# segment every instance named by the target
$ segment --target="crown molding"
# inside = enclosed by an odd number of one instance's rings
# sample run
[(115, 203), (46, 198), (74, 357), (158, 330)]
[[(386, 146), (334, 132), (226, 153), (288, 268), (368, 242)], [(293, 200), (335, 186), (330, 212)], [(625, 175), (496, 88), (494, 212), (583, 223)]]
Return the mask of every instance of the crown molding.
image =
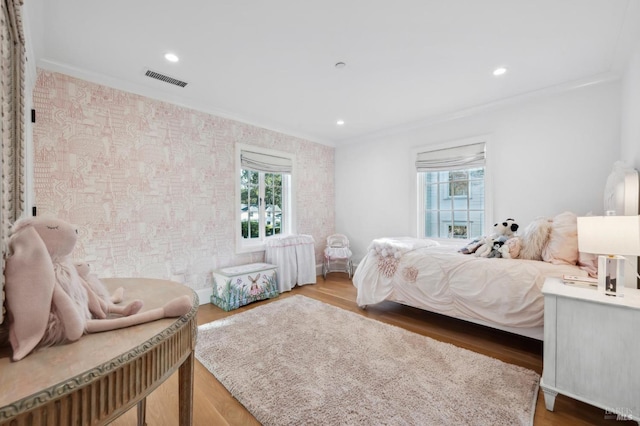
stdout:
[(341, 140), (339, 144), (355, 144), (392, 136), (429, 127), (437, 124), (469, 117), (483, 113), (500, 109), (510, 106), (539, 98), (548, 97), (591, 86), (607, 83), (621, 79), (620, 73), (614, 72), (607, 72), (595, 76), (563, 83), (509, 97), (504, 98), (448, 113), (430, 116), (419, 120), (406, 123), (366, 134), (362, 136)]
[(360, 136), (333, 141), (319, 139), (310, 135), (291, 130), (285, 126), (274, 126), (270, 124), (266, 124), (264, 119), (234, 114), (224, 110), (216, 109), (189, 98), (166, 92), (142, 85), (73, 67), (53, 61), (40, 59), (37, 64), (39, 68), (68, 75), (80, 79), (138, 95), (192, 109), (223, 118), (232, 120), (334, 148), (339, 145), (356, 144), (417, 130), (446, 122), (469, 117), (479, 114), (504, 108), (512, 105), (539, 98), (548, 97), (591, 86), (612, 82), (621, 78), (621, 73), (612, 71), (581, 79), (571, 81), (470, 107), (456, 111), (442, 114), (429, 116), (422, 119), (387, 128)]
[(202, 112), (219, 117), (265, 129), (326, 146), (335, 147), (336, 145), (333, 141), (323, 140), (316, 137), (293, 130), (283, 125), (277, 126), (266, 124), (266, 120), (256, 117), (238, 115), (224, 110), (212, 108), (208, 105), (189, 98), (128, 81), (64, 64), (54, 61), (43, 59), (38, 59), (37, 66), (42, 69), (67, 75), (76, 78), (149, 98)]

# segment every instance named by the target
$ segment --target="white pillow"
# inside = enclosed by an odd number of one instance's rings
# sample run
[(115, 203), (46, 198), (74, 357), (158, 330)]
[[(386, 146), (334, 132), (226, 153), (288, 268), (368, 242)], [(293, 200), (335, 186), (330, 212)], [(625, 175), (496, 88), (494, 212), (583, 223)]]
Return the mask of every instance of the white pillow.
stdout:
[(553, 223), (545, 217), (536, 219), (526, 227), (521, 238), (522, 245), (519, 256), (520, 259), (535, 260), (542, 260), (542, 252), (548, 241)]

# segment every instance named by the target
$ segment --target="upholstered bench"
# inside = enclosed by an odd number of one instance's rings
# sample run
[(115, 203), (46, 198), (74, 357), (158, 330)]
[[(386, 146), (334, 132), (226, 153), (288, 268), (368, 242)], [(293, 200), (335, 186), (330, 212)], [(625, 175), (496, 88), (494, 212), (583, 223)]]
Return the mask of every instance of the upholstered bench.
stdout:
[(222, 268), (222, 269), (213, 271), (213, 293), (211, 297), (211, 303), (227, 311), (232, 310), (255, 301), (276, 297), (279, 295), (277, 280), (277, 266), (264, 263), (255, 263), (251, 264)]

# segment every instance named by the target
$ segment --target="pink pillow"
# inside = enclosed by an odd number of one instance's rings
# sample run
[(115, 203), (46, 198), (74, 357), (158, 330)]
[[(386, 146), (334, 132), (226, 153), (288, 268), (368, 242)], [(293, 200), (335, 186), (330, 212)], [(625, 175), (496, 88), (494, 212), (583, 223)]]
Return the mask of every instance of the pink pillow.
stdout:
[(597, 277), (598, 269), (598, 256), (594, 254), (588, 253), (579, 252), (578, 266), (584, 271), (588, 272), (589, 276), (593, 277)]
[(579, 258), (577, 232), (577, 216), (571, 212), (564, 212), (554, 217), (552, 223), (549, 239), (542, 252), (542, 259), (547, 262), (554, 264), (566, 264), (573, 265), (577, 264)]

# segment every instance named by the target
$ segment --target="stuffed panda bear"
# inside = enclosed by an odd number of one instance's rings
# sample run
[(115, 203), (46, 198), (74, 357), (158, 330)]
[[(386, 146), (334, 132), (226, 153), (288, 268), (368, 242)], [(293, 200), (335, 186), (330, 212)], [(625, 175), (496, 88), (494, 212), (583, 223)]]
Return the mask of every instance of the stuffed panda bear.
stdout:
[(494, 247), (494, 245), (497, 241), (500, 246), (517, 232), (519, 226), (513, 218), (509, 218), (502, 222), (495, 223), (493, 227), (493, 233), (489, 236), (481, 237), (475, 239), (466, 246), (459, 250), (463, 254), (474, 254), (479, 257), (488, 257), (490, 253), (494, 252), (493, 257), (500, 257), (498, 250), (500, 247)]
[(494, 235), (502, 236), (506, 236), (508, 238), (512, 237), (518, 230), (519, 226), (514, 219), (510, 218), (502, 222), (494, 224)]

